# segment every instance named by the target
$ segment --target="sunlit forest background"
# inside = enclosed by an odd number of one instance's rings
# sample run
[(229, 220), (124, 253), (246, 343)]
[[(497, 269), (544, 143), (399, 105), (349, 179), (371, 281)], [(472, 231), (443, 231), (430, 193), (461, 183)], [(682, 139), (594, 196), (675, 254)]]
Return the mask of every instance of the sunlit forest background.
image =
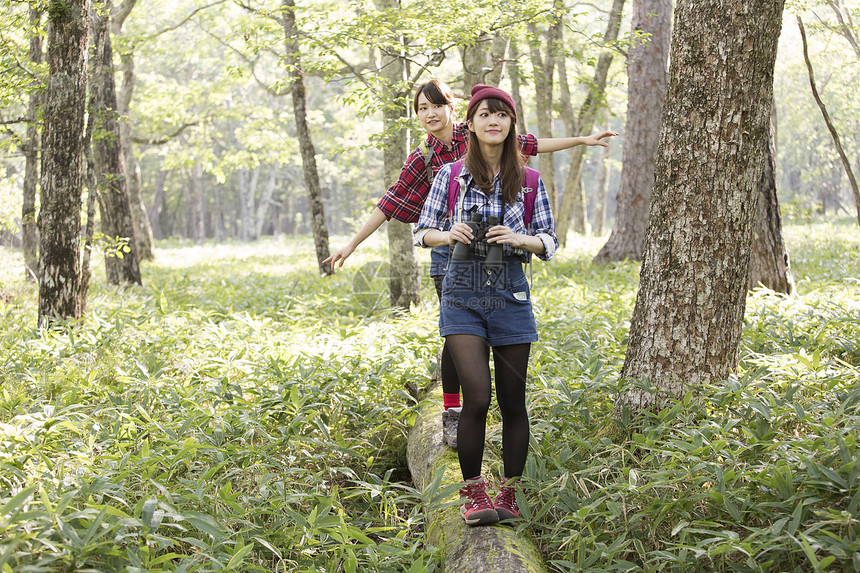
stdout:
[[(139, 170), (141, 198), (155, 238), (153, 258), (141, 261), (142, 283), (113, 284), (105, 278), (106, 261), (120, 253), (98, 234), (83, 318), (38, 325), (39, 286), (27, 278), (21, 238), (28, 98), (42, 89), (48, 66), (28, 59), (30, 40), (44, 35), (44, 23), (31, 27), (28, 10), (45, 2), (0, 1), (0, 571), (240, 572), (433, 572), (446, 570), (439, 514), (454, 508), (458, 479), (440, 475), (424, 488), (414, 483), (406, 446), (422, 408), (442, 409), (430, 388), (439, 351), (438, 308), (424, 250), (417, 250), (421, 298), (408, 309), (391, 310), (386, 265), (392, 251), (384, 232), (373, 234), (334, 275), (320, 275), (288, 79), (295, 53), (287, 50), (280, 13), (292, 0), (139, 0), (112, 34), (117, 90), (126, 95), (133, 156), (128, 178)], [(849, 180), (809, 86), (810, 68), (850, 164), (860, 165), (860, 62), (858, 1), (793, 2), (786, 8), (775, 73), (776, 174), (784, 238), (796, 289), (791, 295), (756, 286), (748, 292), (736, 365), (728, 378), (703, 385), (636, 419), (612, 417), (618, 397), (647, 388), (647, 381), (620, 378), (641, 274), (638, 261), (593, 262), (612, 229), (627, 121), (627, 55), (633, 41), (630, 7), (624, 7), (618, 40), (603, 42), (613, 2), (378, 0), (307, 0), (295, 9), (310, 123), (332, 249), (353, 236), (384, 191), (385, 112), (393, 101), (378, 67), (393, 38), (407, 64), (400, 87), (406, 100), (416, 84), (435, 77), (452, 84), (462, 119), (468, 92), (486, 70), (468, 65), (469, 46), (489, 50), (494, 38), (504, 37), (502, 87), (519, 93), (528, 132), (538, 132), (536, 61), (546, 61), (552, 11), (564, 13), (556, 59), (567, 72), (552, 88), (552, 136), (570, 135), (568, 120), (584, 103), (602, 55), (612, 54), (602, 106), (591, 128), (617, 130), (608, 153), (588, 149), (583, 178), (590, 223), (547, 263), (534, 263), (531, 283), (539, 335), (529, 362), (528, 397), (532, 441), (521, 485), (523, 519), (508, 530), (535, 543), (543, 570), (558, 572), (860, 572), (860, 235)], [(502, 431), (495, 408), (488, 423), (487, 466), (498, 476)], [(610, 169), (605, 215), (597, 182), (603, 165)], [(423, 135), (414, 117), (407, 117), (410, 150)], [(559, 182), (570, 169), (569, 153), (555, 153)], [(807, 27), (809, 66), (801, 50), (798, 15)], [(606, 426), (620, 430), (622, 439), (607, 438)], [(454, 451), (439, 454), (455, 469)], [(380, 17), (379, 5), (398, 6)]]
[[(202, 185), (206, 237), (217, 241), (310, 232), (301, 166), (289, 95), (282, 95), (285, 82), (283, 30), (256, 4), (247, 9), (235, 2), (139, 1), (113, 39), (118, 68), (121, 54), (133, 54), (135, 82), (129, 113), (135, 154), (140, 164), (142, 194), (156, 238), (196, 237), (194, 185)], [(335, 234), (350, 234), (362, 222), (385, 189), (380, 144), (383, 91), (371, 65), (385, 31), (384, 22), (375, 27), (360, 19), (361, 3), (313, 1), (299, 13), (310, 118), (329, 230)], [(794, 13), (787, 9), (775, 75), (779, 199), (786, 213), (796, 209), (843, 215), (853, 211), (850, 189), (831, 137), (811, 94)], [(460, 97), (468, 94), (457, 37), (472, 37), (502, 21), (517, 40), (518, 59), (508, 62), (506, 87), (513, 67), (522, 76), (521, 93), (528, 131), (537, 133), (534, 85), (529, 42), (545, 43), (517, 21), (546, 11), (548, 2), (521, 2), (500, 17), (490, 3), (479, 2), (466, 11), (438, 3), (412, 2), (398, 25), (410, 34), (411, 66), (407, 80), (417, 83), (435, 77), (448, 81)], [(860, 57), (835, 27), (836, 21), (825, 4), (805, 13), (799, 4), (791, 8), (807, 16), (811, 57), (820, 90), (849, 156), (856, 162), (860, 129), (856, 88), (860, 74)], [(574, 110), (583, 100), (594, 71), (609, 5), (581, 4), (568, 11), (563, 47)], [(6, 1), (2, 39), (8, 53), (0, 101), (5, 129), (23, 135), (24, 124), (9, 123), (26, 115), (27, 98), (22, 86), (32, 80), (16, 63), (26, 60), (26, 5)], [(624, 23), (610, 71), (602, 127), (621, 132), (612, 147), (607, 230), (611, 225), (622, 154), (626, 109), (626, 75), (624, 55), (630, 36), (629, 21)], [(7, 134), (0, 166), (0, 222), (4, 244), (13, 245), (20, 221), (23, 165), (12, 134)], [(597, 150), (589, 150), (584, 179), (590, 214), (594, 212)], [(561, 182), (567, 172), (567, 154), (554, 154)], [(553, 130), (555, 136), (568, 135), (557, 106)], [(421, 134), (415, 123), (410, 148)]]

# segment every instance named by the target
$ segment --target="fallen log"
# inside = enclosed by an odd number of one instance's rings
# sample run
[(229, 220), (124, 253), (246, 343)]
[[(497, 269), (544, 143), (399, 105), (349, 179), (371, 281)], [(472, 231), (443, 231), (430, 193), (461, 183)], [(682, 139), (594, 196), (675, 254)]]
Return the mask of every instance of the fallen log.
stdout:
[[(465, 524), (459, 513), (459, 505), (451, 505), (433, 511), (428, 517), (427, 531), (429, 544), (442, 549), (442, 570), (453, 573), (544, 573), (546, 569), (538, 550), (526, 531), (519, 531), (509, 525), (499, 525), (472, 527)], [(425, 491), (439, 471), (444, 471), (443, 484), (456, 484), (462, 480), (456, 451), (445, 447), (441, 441), (441, 389), (437, 384), (419, 405), (419, 414), (408, 438), (407, 459), (415, 486)], [(456, 492), (450, 499), (456, 499)], [(485, 461), (489, 452), (485, 451)]]

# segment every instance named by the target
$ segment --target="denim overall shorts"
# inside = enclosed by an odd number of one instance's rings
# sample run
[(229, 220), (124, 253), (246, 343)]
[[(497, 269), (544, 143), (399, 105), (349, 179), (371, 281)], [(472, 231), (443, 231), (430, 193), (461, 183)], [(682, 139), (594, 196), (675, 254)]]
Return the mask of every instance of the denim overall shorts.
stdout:
[(486, 265), (483, 258), (472, 255), (469, 260), (462, 261), (451, 258), (448, 263), (448, 269), (443, 281), (439, 325), (441, 337), (456, 334), (467, 334), (479, 336), (485, 339), (491, 347), (534, 342), (538, 339), (527, 277), (524, 272), (522, 261), (516, 257), (504, 257), (503, 265)]

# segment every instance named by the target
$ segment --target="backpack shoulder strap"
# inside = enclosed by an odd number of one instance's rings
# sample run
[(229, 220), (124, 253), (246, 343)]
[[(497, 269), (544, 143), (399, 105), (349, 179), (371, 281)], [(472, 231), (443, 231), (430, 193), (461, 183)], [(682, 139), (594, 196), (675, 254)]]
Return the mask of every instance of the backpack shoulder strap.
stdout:
[(448, 212), (452, 217), (452, 221), (454, 220), (457, 200), (460, 192), (459, 176), (463, 163), (462, 159), (452, 163), (449, 179), (448, 190)]
[(432, 186), (433, 180), (433, 176), (431, 162), (434, 152), (433, 148), (429, 147), (425, 138), (419, 143), (419, 147), (423, 155), (426, 175), (428, 183)]
[(524, 191), (524, 211), (523, 220), (527, 232), (530, 227), (533, 217), (534, 208), (539, 182), (540, 175), (538, 171), (529, 167), (525, 167), (524, 188), (528, 191)]

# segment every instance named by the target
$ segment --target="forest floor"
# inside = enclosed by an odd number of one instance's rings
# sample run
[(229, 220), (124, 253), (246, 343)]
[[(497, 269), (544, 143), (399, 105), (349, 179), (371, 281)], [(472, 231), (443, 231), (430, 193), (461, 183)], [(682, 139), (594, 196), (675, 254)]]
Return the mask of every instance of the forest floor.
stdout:
[[(439, 548), (427, 546), (424, 526), (439, 492), (414, 489), (405, 466), (405, 440), (416, 411), (406, 383), (427, 383), (439, 348), (436, 299), (422, 251), (422, 303), (403, 315), (387, 311), (385, 236), (371, 238), (334, 277), (319, 277), (309, 237), (282, 237), (243, 244), (158, 243), (155, 261), (142, 264), (144, 286), (121, 289), (105, 285), (103, 264), (97, 258), (85, 320), (76, 328), (36, 329), (37, 288), (24, 280), (21, 252), (0, 248), (0, 571), (438, 571)], [(533, 443), (522, 486), (529, 506), (519, 527), (529, 528), (552, 571), (860, 571), (860, 235), (854, 218), (786, 222), (784, 229), (798, 291), (792, 299), (760, 288), (749, 295), (738, 374), (645, 419), (617, 421), (631, 439), (619, 444), (597, 437), (617, 395), (633, 382), (618, 381), (639, 277), (635, 262), (594, 267), (590, 260), (606, 239), (574, 237), (552, 263), (533, 263), (533, 296), (541, 337), (532, 354), (528, 389)], [(488, 430), (489, 448), (500, 449), (501, 432), (495, 423)]]

